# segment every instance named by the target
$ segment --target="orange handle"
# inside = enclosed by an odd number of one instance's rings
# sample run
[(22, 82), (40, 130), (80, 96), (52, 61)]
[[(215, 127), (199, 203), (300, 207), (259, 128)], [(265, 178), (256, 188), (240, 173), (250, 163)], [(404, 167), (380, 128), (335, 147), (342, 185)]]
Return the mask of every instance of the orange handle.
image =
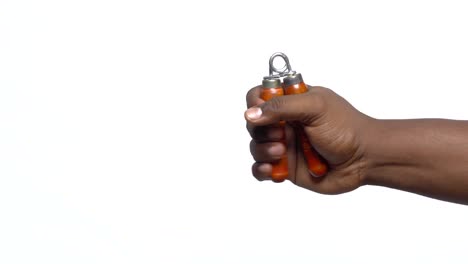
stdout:
[[(324, 176), (328, 170), (328, 166), (326, 162), (316, 151), (311, 144), (303, 128), (299, 128), (294, 129), (296, 134), (300, 140), (304, 156), (308, 166), (309, 172), (313, 175), (317, 177)], [(307, 87), (304, 82), (299, 82), (301, 83), (294, 84), (284, 88), (286, 95), (299, 94), (304, 93), (308, 91)]]
[[(272, 164), (272, 173), (271, 177), (274, 182), (283, 182), (288, 176), (288, 165), (287, 154), (285, 153), (280, 159)], [(275, 97), (280, 96), (284, 96), (284, 92), (282, 86), (274, 88), (267, 88), (263, 87), (260, 96), (262, 100), (266, 101), (270, 100)], [(283, 133), (283, 137), (280, 141), (286, 146), (286, 142), (285, 133)], [(278, 124), (278, 125), (284, 129), (285, 124), (284, 120)]]

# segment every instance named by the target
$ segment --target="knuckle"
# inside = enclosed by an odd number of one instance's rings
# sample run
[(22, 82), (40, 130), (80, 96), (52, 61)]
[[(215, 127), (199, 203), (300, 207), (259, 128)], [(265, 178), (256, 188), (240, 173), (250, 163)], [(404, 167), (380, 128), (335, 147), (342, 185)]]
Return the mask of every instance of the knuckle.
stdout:
[(252, 138), (254, 137), (255, 127), (248, 123), (246, 123), (246, 128), (248, 132)]
[(256, 142), (253, 140), (251, 140), (249, 146), (250, 151), (251, 155), (255, 158), (256, 154)]
[(325, 111), (326, 107), (326, 99), (324, 95), (320, 93), (312, 93), (308, 94), (309, 98), (308, 99), (309, 103), (316, 111), (317, 112), (321, 112)]
[[(268, 172), (268, 166), (265, 167), (266, 164), (265, 163), (261, 163), (257, 162), (253, 164), (251, 169), (252, 171), (252, 175), (259, 181), (271, 180), (271, 177), (269, 173)], [(263, 170), (262, 168), (263, 166)]]
[(251, 88), (248, 92), (247, 91), (246, 98), (249, 98), (253, 96), (256, 88), (255, 86), (254, 88)]
[(262, 127), (257, 127), (253, 130), (252, 137), (257, 140), (260, 139), (261, 139), (265, 136), (263, 136), (265, 133), (265, 129)]
[(258, 163), (254, 163), (251, 168), (252, 175), (259, 181), (262, 181), (262, 178), (258, 168)]
[(257, 86), (252, 88), (247, 92), (246, 96), (247, 104), (249, 105), (251, 103), (256, 101), (259, 97), (259, 87), (261, 86)]
[(255, 143), (253, 145), (253, 155), (255, 160), (259, 162), (269, 161), (277, 159), (276, 155), (271, 155), (268, 150), (269, 149), (270, 149), (273, 143), (269, 142), (267, 143), (263, 143), (259, 144)]
[(274, 113), (278, 113), (281, 108), (285, 105), (285, 101), (280, 98), (276, 97), (271, 100), (265, 103), (262, 109), (264, 113), (269, 113), (267, 112)]

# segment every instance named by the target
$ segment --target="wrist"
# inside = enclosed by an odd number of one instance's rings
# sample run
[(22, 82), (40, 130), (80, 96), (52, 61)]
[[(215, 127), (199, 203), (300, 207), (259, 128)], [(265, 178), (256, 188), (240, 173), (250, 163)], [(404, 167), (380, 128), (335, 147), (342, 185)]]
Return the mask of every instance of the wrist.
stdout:
[(404, 129), (405, 121), (391, 120), (384, 120), (374, 119), (369, 123), (364, 136), (365, 140), (364, 145), (364, 156), (362, 168), (362, 180), (364, 185), (388, 185), (389, 179), (392, 175), (402, 171), (403, 168), (410, 168), (417, 164), (413, 164), (413, 155), (410, 150), (411, 150), (412, 139), (406, 135), (411, 132)]

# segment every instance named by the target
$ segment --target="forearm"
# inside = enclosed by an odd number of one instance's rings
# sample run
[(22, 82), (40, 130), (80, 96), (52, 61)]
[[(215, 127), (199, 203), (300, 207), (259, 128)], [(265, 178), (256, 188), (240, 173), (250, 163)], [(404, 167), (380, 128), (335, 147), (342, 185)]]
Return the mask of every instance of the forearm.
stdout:
[(367, 184), (384, 186), (407, 191), (435, 198), (459, 203), (468, 204), (468, 121), (462, 121), (435, 119), (421, 119), (417, 120), (377, 120), (369, 131), (365, 146), (365, 169), (363, 173), (364, 179)]

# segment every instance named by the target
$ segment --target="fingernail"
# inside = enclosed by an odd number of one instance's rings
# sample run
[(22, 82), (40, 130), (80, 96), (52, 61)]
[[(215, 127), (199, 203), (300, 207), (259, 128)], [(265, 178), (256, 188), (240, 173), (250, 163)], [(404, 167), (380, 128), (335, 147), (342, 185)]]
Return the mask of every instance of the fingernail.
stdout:
[(246, 115), (248, 119), (254, 120), (260, 118), (262, 113), (261, 109), (258, 107), (252, 107), (246, 111)]
[(266, 176), (271, 174), (271, 164), (266, 163), (264, 164), (260, 164), (258, 167), (258, 171), (261, 172), (262, 176), (257, 178), (260, 181), (271, 180), (271, 178), (272, 177)]
[(269, 150), (269, 153), (272, 155), (279, 156), (283, 154), (285, 150), (283, 145), (281, 144), (277, 144), (273, 145)]

